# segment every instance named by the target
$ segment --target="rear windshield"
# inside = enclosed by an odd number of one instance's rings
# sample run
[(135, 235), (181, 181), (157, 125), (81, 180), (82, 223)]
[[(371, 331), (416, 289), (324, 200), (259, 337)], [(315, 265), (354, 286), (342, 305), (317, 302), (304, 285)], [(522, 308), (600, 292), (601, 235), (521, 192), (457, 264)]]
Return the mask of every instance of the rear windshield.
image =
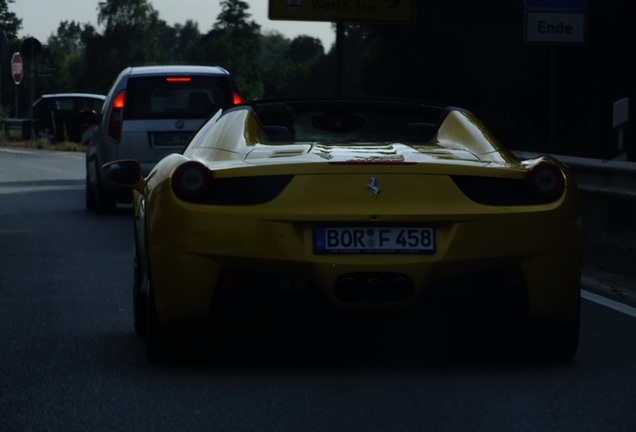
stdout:
[(124, 114), (124, 119), (131, 120), (154, 119), (203, 119), (216, 112), (219, 108), (231, 105), (233, 100), (229, 81), (227, 77), (221, 76), (161, 76), (157, 77), (146, 77), (130, 78), (127, 84)]
[[(393, 141), (426, 143), (433, 138), (446, 112), (440, 107), (416, 103), (406, 103), (371, 101), (341, 100), (325, 101), (295, 101), (267, 103), (256, 103), (252, 105), (270, 141), (325, 142), (382, 142)], [(273, 131), (277, 136), (273, 137)]]
[(79, 112), (84, 111), (94, 111), (99, 112), (104, 102), (103, 99), (86, 97), (62, 96), (64, 97), (50, 97), (41, 99), (41, 101), (36, 104), (36, 113), (55, 111), (75, 111)]

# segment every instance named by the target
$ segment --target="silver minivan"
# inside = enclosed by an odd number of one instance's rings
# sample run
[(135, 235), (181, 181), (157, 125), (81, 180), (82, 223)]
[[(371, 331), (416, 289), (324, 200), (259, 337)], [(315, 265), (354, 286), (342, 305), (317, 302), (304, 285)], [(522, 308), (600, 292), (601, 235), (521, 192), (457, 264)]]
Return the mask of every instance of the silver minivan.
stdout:
[(118, 202), (130, 202), (131, 194), (130, 189), (117, 189), (101, 177), (101, 166), (108, 162), (121, 159), (133, 159), (140, 162), (145, 177), (158, 161), (169, 154), (182, 151), (205, 120), (221, 108), (226, 108), (242, 102), (239, 91), (228, 71), (220, 67), (200, 66), (175, 66), (155, 66), (129, 67), (122, 71), (108, 93), (101, 112), (91, 119), (94, 124), (88, 135), (86, 158), (86, 208), (101, 213), (106, 213), (115, 209)]

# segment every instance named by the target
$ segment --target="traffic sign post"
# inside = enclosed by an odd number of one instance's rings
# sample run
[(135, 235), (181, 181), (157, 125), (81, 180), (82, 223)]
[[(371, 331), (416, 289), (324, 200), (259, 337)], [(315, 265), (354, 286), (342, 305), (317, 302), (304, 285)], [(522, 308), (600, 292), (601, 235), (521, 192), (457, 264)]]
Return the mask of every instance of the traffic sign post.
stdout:
[[(30, 61), (30, 106), (33, 106), (34, 100), (35, 72), (37, 68), (37, 60), (42, 51), (42, 45), (35, 37), (30, 37), (23, 40), (20, 48), (23, 56)], [(29, 110), (30, 130), (33, 131), (34, 127), (33, 110)]]
[(528, 11), (526, 14), (526, 42), (530, 43), (549, 44), (583, 44), (585, 41), (585, 14), (577, 12), (540, 12)]
[(586, 41), (586, 19), (585, 10), (587, 6), (587, 0), (524, 0), (525, 14), (525, 42), (529, 44), (541, 44), (550, 46), (550, 129), (549, 134), (552, 151), (556, 151), (558, 120), (557, 93), (558, 80), (557, 61), (557, 45), (583, 45)]
[(586, 35), (586, 19), (585, 10), (587, 6), (587, 0), (524, 0), (525, 14), (525, 37), (527, 43), (568, 45), (566, 44), (584, 44)]

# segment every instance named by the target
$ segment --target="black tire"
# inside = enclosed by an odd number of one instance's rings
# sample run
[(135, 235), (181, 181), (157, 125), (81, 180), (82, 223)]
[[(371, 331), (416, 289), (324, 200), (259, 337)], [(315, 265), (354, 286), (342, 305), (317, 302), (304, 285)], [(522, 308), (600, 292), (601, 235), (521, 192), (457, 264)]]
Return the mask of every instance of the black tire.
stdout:
[[(113, 213), (116, 209), (117, 202), (115, 197), (107, 192), (102, 185), (100, 176), (96, 173), (96, 185), (91, 184), (87, 172), (86, 187), (86, 207), (91, 210), (93, 210), (98, 214), (106, 214)], [(99, 168), (95, 160), (90, 163), (94, 165), (95, 172), (99, 173)]]
[(149, 360), (155, 362), (165, 359), (167, 348), (167, 339), (166, 332), (159, 322), (154, 295), (151, 278), (147, 277), (147, 298), (146, 303), (147, 307), (146, 342), (146, 353)]
[(113, 213), (116, 209), (116, 201), (115, 197), (108, 193), (103, 187), (100, 182), (98, 177), (98, 181), (96, 189), (94, 193), (95, 199), (95, 211), (99, 214), (109, 214)]
[(523, 356), (537, 359), (555, 361), (569, 361), (575, 356), (578, 349), (580, 322), (580, 299), (575, 316), (570, 323), (541, 323), (537, 324), (527, 323), (522, 332), (518, 333), (519, 338), (516, 342), (521, 344), (518, 348)]
[(147, 332), (147, 294), (142, 291), (142, 287), (146, 286), (147, 282), (147, 275), (145, 267), (143, 263), (143, 258), (139, 256), (139, 253), (136, 240), (135, 239), (134, 250), (134, 268), (133, 291), (133, 305), (134, 309), (133, 314), (134, 326), (136, 333), (140, 336), (146, 336)]
[(575, 316), (569, 323), (505, 320), (496, 327), (486, 333), (482, 341), (482, 347), (486, 355), (495, 359), (527, 359), (543, 361), (569, 361), (575, 356), (578, 349), (580, 322), (580, 299), (579, 299)]
[(580, 326), (581, 309), (580, 298), (578, 301), (576, 314), (574, 318), (570, 323), (556, 327), (551, 335), (548, 339), (548, 343), (545, 345), (547, 357), (557, 360), (566, 361), (571, 359), (575, 356), (578, 349)]
[(88, 174), (86, 175), (85, 194), (85, 205), (87, 210), (94, 211), (95, 209), (95, 193), (89, 182)]

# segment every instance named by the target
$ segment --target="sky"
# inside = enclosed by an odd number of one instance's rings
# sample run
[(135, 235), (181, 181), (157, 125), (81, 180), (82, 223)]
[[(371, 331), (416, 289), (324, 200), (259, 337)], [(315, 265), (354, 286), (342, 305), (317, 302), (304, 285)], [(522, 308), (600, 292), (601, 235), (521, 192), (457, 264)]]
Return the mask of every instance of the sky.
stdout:
[[(22, 39), (29, 36), (34, 37), (44, 44), (48, 39), (50, 35), (56, 33), (59, 25), (62, 21), (75, 21), (81, 24), (90, 23), (97, 28), (97, 20), (99, 0), (16, 0), (8, 5), (9, 10), (22, 20), (22, 29), (19, 35)], [(170, 25), (183, 24), (188, 20), (197, 22), (200, 33), (207, 33), (216, 21), (221, 9), (219, 0), (148, 0), (159, 13), (159, 17)], [(330, 23), (324, 22), (294, 21), (273, 21), (268, 19), (268, 0), (245, 0), (249, 5), (250, 19), (256, 21), (261, 27), (261, 31), (276, 30), (291, 39), (299, 35), (306, 35), (315, 37), (321, 40), (326, 51), (330, 49), (335, 39), (335, 34)]]

